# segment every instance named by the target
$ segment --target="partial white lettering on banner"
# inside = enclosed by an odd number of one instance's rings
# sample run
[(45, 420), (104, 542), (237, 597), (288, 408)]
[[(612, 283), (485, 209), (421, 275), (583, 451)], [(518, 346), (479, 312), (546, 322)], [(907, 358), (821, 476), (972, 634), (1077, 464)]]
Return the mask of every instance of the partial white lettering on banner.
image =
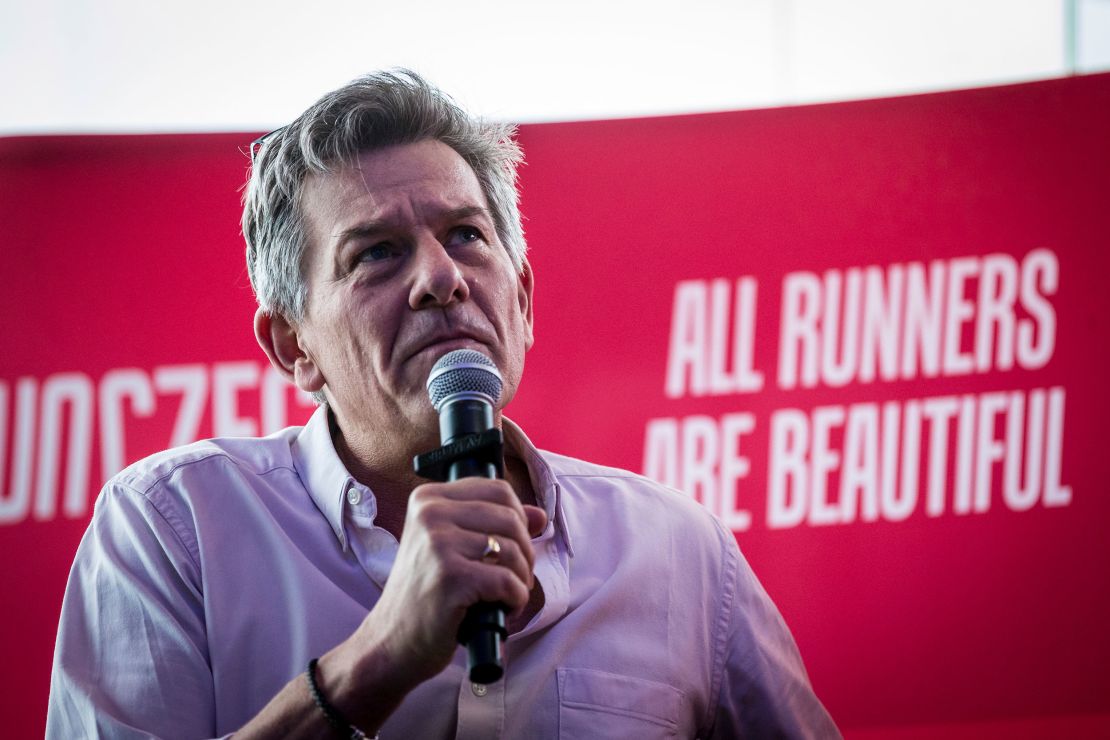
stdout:
[(208, 370), (206, 366), (198, 364), (157, 367), (154, 372), (154, 384), (160, 394), (180, 394), (181, 398), (168, 446), (174, 447), (186, 444), (199, 439), (199, 430), (208, 388)]
[[(1027, 392), (992, 393), (879, 404), (870, 403), (817, 407), (808, 414), (798, 409), (781, 409), (771, 414), (767, 527), (784, 529), (805, 523), (814, 526), (879, 520), (901, 521), (921, 507), (928, 516), (982, 514), (1000, 502), (1012, 511), (1026, 511), (1038, 502), (1047, 507), (1067, 505), (1071, 499), (1071, 488), (1062, 484), (1060, 463), (1063, 445), (1064, 388), (1058, 387)], [(949, 491), (949, 437), (952, 424), (956, 426), (955, 480)], [(920, 470), (925, 470), (926, 498), (919, 498)], [(1000, 469), (1003, 483), (1000, 488), (992, 485)], [(835, 432), (842, 439), (838, 445), (831, 442)]]
[(135, 368), (124, 368), (110, 371), (102, 378), (99, 387), (101, 469), (109, 476), (125, 467), (125, 453), (126, 445), (123, 402), (125, 398), (129, 400), (131, 413), (138, 418), (150, 417), (155, 412), (155, 397), (149, 376), (143, 370)]
[[(286, 425), (289, 414), (289, 384), (271, 367), (254, 362), (225, 362), (221, 363), (159, 366), (151, 372), (138, 368), (120, 368), (107, 371), (97, 383), (83, 373), (56, 373), (40, 382), (31, 376), (17, 379), (14, 390), (6, 380), (0, 382), (0, 525), (22, 522), (30, 516), (39, 521), (54, 520), (60, 514), (68, 518), (86, 517), (93, 488), (119, 471), (128, 463), (129, 423), (166, 413), (169, 436), (145, 447), (163, 448), (187, 444), (199, 438), (206, 407), (211, 409), (212, 428), (215, 436), (240, 436), (274, 432)], [(242, 413), (239, 402), (247, 393), (258, 393), (259, 413), (254, 416)], [(95, 445), (99, 445), (99, 481), (92, 480), (91, 462)], [(296, 393), (296, 404), (308, 409), (314, 404), (307, 394)]]
[(649, 421), (646, 430), (644, 470), (647, 476), (688, 493), (714, 513), (729, 527), (737, 531), (747, 530), (751, 525), (751, 513), (740, 505), (741, 480), (748, 476), (751, 466), (749, 457), (741, 454), (741, 437), (750, 434), (755, 428), (755, 417), (749, 413), (725, 414), (719, 421), (707, 416), (692, 416), (684, 418), (662, 418)]
[[(289, 390), (289, 383), (273, 366), (267, 365), (262, 377), (261, 394), (261, 423), (263, 435), (269, 435), (280, 430), (288, 425), (288, 405), (287, 398)], [(297, 393), (302, 406), (311, 407), (314, 403), (308, 394)]]
[(927, 378), (936, 377), (940, 371), (940, 347), (942, 308), (942, 290), (944, 286), (945, 263), (936, 261), (929, 265), (927, 278), (924, 265), (917, 263), (907, 265), (906, 305), (901, 343), (900, 377), (907, 378), (922, 376)]
[(215, 366), (213, 375), (214, 403), (213, 433), (216, 437), (256, 436), (258, 432), (258, 422), (254, 419), (241, 417), (238, 410), (238, 401), (240, 392), (246, 389), (258, 388), (260, 373), (258, 364), (254, 362), (240, 362), (236, 363), (222, 363)]
[[(999, 254), (932, 262), (927, 269), (922, 263), (826, 271), (822, 276), (809, 272), (790, 272), (783, 279), (777, 382), (780, 388), (841, 387), (852, 382), (865, 383), (941, 375), (954, 376), (1010, 369), (1016, 364), (1025, 369), (1043, 368), (1055, 350), (1055, 312), (1047, 297), (1057, 293), (1059, 267), (1055, 254), (1045, 248), (1031, 251), (1020, 263), (1011, 255)], [(974, 339), (970, 344), (964, 340), (968, 331)], [(1018, 307), (1028, 314), (1019, 318)]]
[(743, 277), (735, 282), (735, 292), (728, 280), (719, 279), (711, 281), (693, 280), (680, 282), (676, 287), (673, 308), (665, 392), (668, 398), (757, 392), (763, 388), (763, 373), (753, 368), (757, 283), (753, 277)]
[[(56, 503), (55, 493), (57, 479), (65, 460), (64, 512), (69, 518), (82, 516), (87, 509), (87, 488), (92, 439), (93, 385), (91, 379), (81, 373), (63, 373), (48, 377), (42, 387), (42, 424), (39, 437), (37, 484), (33, 518), (41, 521), (54, 518)], [(63, 412), (69, 410), (68, 421), (69, 433), (66, 437), (64, 459), (62, 453)]]
[(4, 413), (0, 420), (5, 444), (0, 447), (0, 451), (8, 450), (6, 429), (14, 428), (11, 462), (0, 467), (0, 481), (7, 483), (6, 490), (0, 497), (0, 525), (24, 520), (30, 508), (35, 428), (37, 416), (38, 382), (34, 378), (24, 377), (17, 382), (15, 396), (14, 422), (10, 424), (7, 410), (8, 384), (3, 382), (0, 387), (4, 400)]
[[(1062, 480), (1065, 389), (1056, 388), (951, 394), (911, 400), (821, 405), (811, 409), (780, 408), (771, 412), (767, 432), (766, 526), (773, 529), (903, 520), (920, 511), (925, 517), (983, 514), (998, 506), (1014, 511), (1069, 505), (1073, 492)], [(1051, 299), (1059, 289), (1059, 262), (1054, 252), (1041, 248), (1020, 257), (999, 253), (922, 262), (787, 273), (782, 279), (776, 377), (778, 389), (786, 391), (993, 373), (1044, 368), (1055, 351), (1057, 316)], [(763, 372), (755, 368), (757, 283), (753, 277), (684, 280), (675, 285), (664, 392), (668, 399), (747, 393), (763, 390)], [(651, 419), (645, 429), (644, 474), (685, 491), (738, 531), (752, 526), (750, 504), (741, 508), (739, 495), (750, 470), (750, 449), (739, 455), (740, 437), (756, 430), (757, 418), (748, 412)]]
[(1057, 293), (1059, 277), (1059, 263), (1054, 253), (1044, 249), (1032, 251), (1024, 261), (1021, 276), (1021, 303), (1034, 318), (1034, 322), (1021, 322), (1017, 330), (1017, 351), (1020, 365), (1028, 369), (1040, 368), (1047, 364), (1055, 349), (1055, 311), (1045, 297)]

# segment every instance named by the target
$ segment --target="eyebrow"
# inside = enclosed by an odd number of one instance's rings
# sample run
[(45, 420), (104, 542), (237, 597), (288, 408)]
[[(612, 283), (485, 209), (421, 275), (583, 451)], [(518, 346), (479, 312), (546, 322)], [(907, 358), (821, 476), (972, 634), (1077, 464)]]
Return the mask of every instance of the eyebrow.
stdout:
[[(368, 237), (386, 230), (390, 228), (389, 222), (385, 220), (375, 220), (361, 223), (341, 231), (335, 235), (336, 239), (336, 251), (340, 250), (349, 240), (354, 239)], [(468, 218), (480, 215), (487, 217), (492, 221), (492, 214), (488, 208), (472, 205), (446, 210), (439, 215), (440, 220), (449, 221)]]

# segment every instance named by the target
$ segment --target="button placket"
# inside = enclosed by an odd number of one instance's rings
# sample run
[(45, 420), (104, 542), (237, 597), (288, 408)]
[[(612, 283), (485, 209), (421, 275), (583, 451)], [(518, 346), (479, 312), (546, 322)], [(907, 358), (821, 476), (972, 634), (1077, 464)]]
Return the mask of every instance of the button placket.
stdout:
[[(458, 701), (458, 715), (456, 733), (456, 740), (487, 740), (501, 737), (505, 720), (506, 678), (488, 685), (471, 682), (465, 674), (459, 688)], [(456, 658), (457, 664), (465, 660), (465, 649), (461, 649)]]

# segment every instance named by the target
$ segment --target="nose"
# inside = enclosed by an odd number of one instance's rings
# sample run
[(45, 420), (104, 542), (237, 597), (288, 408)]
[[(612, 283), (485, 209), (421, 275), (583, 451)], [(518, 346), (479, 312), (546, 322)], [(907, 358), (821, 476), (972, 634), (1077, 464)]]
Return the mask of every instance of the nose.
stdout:
[(458, 266), (440, 242), (433, 238), (422, 239), (416, 247), (413, 264), (414, 273), (410, 293), (410, 307), (415, 310), (446, 306), (452, 303), (466, 301), (470, 295), (469, 287)]

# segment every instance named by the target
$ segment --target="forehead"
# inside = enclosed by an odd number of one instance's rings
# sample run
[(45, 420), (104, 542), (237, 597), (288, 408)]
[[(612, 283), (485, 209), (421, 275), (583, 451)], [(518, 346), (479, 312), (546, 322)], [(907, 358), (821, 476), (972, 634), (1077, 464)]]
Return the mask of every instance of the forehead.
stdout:
[(485, 209), (488, 205), (475, 173), (460, 155), (447, 145), (437, 140), (427, 140), (362, 153), (350, 164), (325, 175), (309, 175), (302, 193), (301, 207), (311, 250), (325, 248), (334, 236), (347, 229), (366, 223), (380, 223), (386, 226), (403, 226), (434, 218), (436, 214), (475, 206)]

